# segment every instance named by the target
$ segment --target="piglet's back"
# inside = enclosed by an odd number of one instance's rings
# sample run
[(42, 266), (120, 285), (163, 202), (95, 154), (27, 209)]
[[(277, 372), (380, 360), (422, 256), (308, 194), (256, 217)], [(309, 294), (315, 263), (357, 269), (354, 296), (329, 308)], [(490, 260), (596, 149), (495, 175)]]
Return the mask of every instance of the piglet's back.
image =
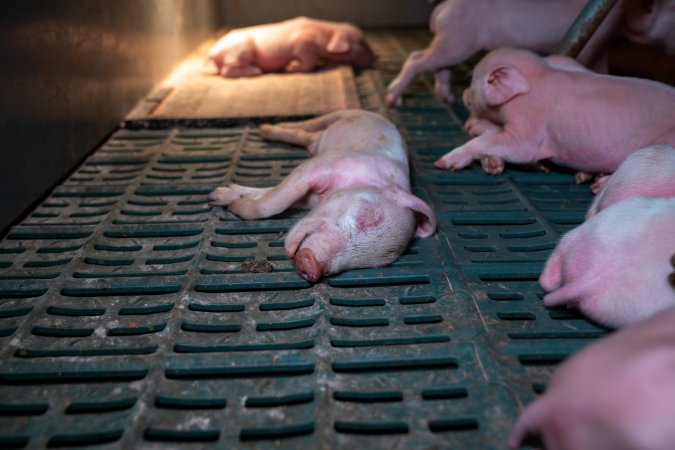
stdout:
[(615, 146), (633, 151), (651, 144), (664, 143), (675, 145), (675, 92), (675, 88), (656, 81), (560, 69), (551, 69), (558, 74), (547, 88), (559, 90), (557, 95), (560, 126), (571, 136), (585, 130), (589, 135), (582, 136), (585, 141), (595, 141), (602, 147)]

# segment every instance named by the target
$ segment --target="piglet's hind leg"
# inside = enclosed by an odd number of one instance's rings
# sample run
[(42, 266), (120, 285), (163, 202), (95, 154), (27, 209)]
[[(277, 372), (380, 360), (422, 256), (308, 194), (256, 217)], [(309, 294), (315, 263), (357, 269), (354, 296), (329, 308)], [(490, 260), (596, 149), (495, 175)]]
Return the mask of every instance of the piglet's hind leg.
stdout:
[(267, 140), (283, 142), (304, 147), (308, 149), (313, 156), (316, 152), (316, 144), (319, 140), (323, 131), (331, 125), (344, 117), (349, 112), (343, 111), (339, 111), (315, 118), (302, 121), (288, 122), (283, 122), (276, 124), (264, 124), (259, 127), (261, 136)]
[(451, 90), (451, 72), (448, 68), (443, 68), (436, 71), (434, 76), (435, 80), (435, 84), (434, 86), (436, 95), (443, 100), (446, 104), (454, 104), (454, 97)]
[(248, 65), (244, 66), (240, 65), (224, 65), (220, 70), (220, 75), (226, 78), (230, 78), (251, 77), (259, 75), (263, 73), (262, 69), (254, 65)]
[(289, 129), (300, 129), (309, 132), (323, 131), (324, 130), (334, 123), (340, 120), (354, 115), (354, 111), (346, 110), (337, 111), (314, 118), (300, 121), (295, 121), (281, 122), (275, 125), (281, 127)]
[(309, 132), (302, 129), (293, 128), (289, 128), (280, 124), (278, 125), (262, 124), (259, 128), (261, 136), (267, 140), (283, 142), (308, 148), (320, 138), (321, 132)]

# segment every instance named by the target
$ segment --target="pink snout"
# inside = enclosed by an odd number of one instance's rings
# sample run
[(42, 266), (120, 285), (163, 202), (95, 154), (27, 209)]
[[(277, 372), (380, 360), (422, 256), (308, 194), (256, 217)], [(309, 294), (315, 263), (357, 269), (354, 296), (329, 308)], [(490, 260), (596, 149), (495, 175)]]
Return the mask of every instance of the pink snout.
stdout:
[(309, 248), (303, 248), (296, 253), (294, 257), (294, 263), (297, 271), (301, 277), (311, 282), (319, 282), (323, 277), (325, 268), (323, 264), (316, 259), (314, 251)]
[(210, 203), (216, 202), (218, 200), (218, 196), (216, 192), (216, 190), (210, 192), (207, 197), (207, 201)]

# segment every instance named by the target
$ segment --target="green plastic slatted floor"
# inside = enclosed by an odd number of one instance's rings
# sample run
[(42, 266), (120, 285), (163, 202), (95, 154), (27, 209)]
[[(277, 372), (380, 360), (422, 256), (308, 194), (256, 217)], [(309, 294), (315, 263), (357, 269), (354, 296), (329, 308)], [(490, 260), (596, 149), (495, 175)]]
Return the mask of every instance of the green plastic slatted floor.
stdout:
[[(509, 168), (502, 176), (486, 176), (476, 167), (455, 173), (437, 170), (431, 162), (466, 138), (456, 115), (434, 99), (428, 77), (418, 80), (394, 117), (409, 141), (415, 192), (433, 205), (439, 217), (439, 231), (433, 238), (416, 240), (399, 260), (387, 268), (349, 271), (313, 285), (298, 277), (283, 249), (283, 235), (302, 213), (289, 213), (268, 220), (244, 221), (220, 208), (207, 207), (206, 193), (226, 181), (262, 186), (275, 184), (308, 156), (301, 148), (262, 141), (254, 127), (118, 131), (0, 243), (0, 448), (89, 447), (94, 448), (501, 448), (520, 409), (542, 391), (557, 362), (606, 332), (570, 310), (546, 310), (541, 303), (542, 293), (536, 282), (543, 264), (563, 232), (580, 223), (591, 196), (587, 186), (575, 186), (571, 173), (532, 173)], [(372, 32), (370, 38), (381, 58), (377, 69), (356, 77), (363, 106), (382, 111), (382, 90), (409, 51), (426, 45), (426, 32)], [(276, 269), (269, 273), (246, 273), (241, 262), (251, 259), (267, 259)]]

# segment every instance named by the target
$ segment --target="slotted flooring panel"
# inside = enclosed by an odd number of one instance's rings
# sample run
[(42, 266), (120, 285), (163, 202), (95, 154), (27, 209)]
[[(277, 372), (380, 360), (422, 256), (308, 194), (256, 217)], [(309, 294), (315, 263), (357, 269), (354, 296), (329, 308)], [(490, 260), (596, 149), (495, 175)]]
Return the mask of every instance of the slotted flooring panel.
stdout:
[[(439, 218), (439, 232), (432, 238), (414, 240), (402, 258), (385, 268), (348, 271), (313, 285), (298, 277), (283, 248), (283, 235), (303, 213), (293, 211), (267, 220), (247, 221), (206, 203), (206, 194), (225, 181), (260, 186), (273, 186), (308, 156), (302, 148), (262, 141), (255, 128), (245, 126), (207, 129), (119, 130), (19, 225), (13, 227), (0, 243), (0, 447), (11, 448), (380, 448), (505, 448), (505, 440), (521, 407), (543, 390), (554, 367), (565, 357), (606, 332), (570, 310), (546, 310), (536, 281), (544, 262), (563, 232), (580, 223), (591, 196), (587, 186), (576, 186), (570, 173), (539, 174), (509, 168), (502, 176), (487, 176), (476, 167), (454, 173), (435, 169), (433, 161), (466, 139), (457, 115), (434, 99), (429, 77), (420, 78), (393, 117), (406, 137), (412, 157), (414, 192), (432, 204)], [(377, 68), (355, 77), (362, 107), (383, 112), (382, 93), (408, 51), (426, 45), (427, 33), (377, 31), (369, 36), (381, 59)], [(248, 273), (249, 260), (266, 260), (274, 272)]]

